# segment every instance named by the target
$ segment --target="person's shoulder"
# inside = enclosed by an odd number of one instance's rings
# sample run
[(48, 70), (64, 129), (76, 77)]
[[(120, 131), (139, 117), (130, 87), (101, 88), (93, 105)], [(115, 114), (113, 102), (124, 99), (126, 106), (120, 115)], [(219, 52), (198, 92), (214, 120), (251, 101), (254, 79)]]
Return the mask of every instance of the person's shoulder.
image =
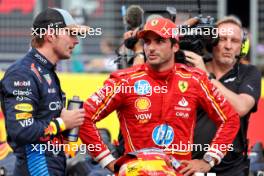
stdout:
[(141, 74), (145, 74), (145, 68), (144, 64), (142, 65), (138, 65), (131, 67), (123, 69), (121, 69), (111, 73), (110, 77), (115, 78), (130, 78), (134, 76), (139, 76)]
[(249, 64), (242, 64), (241, 62), (240, 67), (243, 69), (247, 69), (259, 71), (257, 67), (255, 65)]
[(4, 77), (6, 77), (11, 76), (15, 74), (16, 75), (29, 75), (31, 72), (31, 68), (32, 60), (30, 59), (28, 55), (24, 56), (24, 57), (19, 59), (9, 66), (5, 73)]
[(249, 64), (240, 64), (240, 69), (242, 73), (245, 72), (245, 74), (248, 74), (248, 76), (261, 76), (261, 72), (260, 71), (255, 65)]
[(176, 70), (176, 74), (177, 74), (182, 77), (200, 77), (206, 75), (205, 71), (201, 70), (201, 69), (189, 66), (184, 64), (177, 63), (175, 64)]

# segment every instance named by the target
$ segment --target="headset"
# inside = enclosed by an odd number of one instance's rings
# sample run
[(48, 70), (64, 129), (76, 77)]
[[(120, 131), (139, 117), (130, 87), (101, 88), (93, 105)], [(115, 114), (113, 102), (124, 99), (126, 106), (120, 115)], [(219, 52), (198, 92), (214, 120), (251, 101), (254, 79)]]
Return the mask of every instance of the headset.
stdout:
[(250, 45), (249, 38), (246, 31), (242, 29), (243, 30), (242, 43), (239, 55), (238, 57), (241, 58), (245, 57), (248, 53), (250, 48)]
[[(250, 43), (249, 38), (246, 31), (242, 28), (241, 27), (242, 31), (242, 42), (240, 51), (239, 55), (236, 56), (237, 62), (237, 63), (239, 63), (241, 59), (241, 58), (245, 57), (248, 53), (250, 48)], [(237, 65), (237, 75), (236, 84), (240, 84), (241, 82), (240, 68), (239, 64), (238, 64)]]

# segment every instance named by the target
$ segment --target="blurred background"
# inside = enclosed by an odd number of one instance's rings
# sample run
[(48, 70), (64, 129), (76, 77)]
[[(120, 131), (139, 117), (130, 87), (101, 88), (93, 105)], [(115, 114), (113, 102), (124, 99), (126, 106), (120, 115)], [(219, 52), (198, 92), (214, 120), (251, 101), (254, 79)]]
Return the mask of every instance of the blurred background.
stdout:
[[(107, 73), (115, 70), (116, 68), (114, 61), (117, 57), (114, 51), (119, 47), (123, 39), (123, 35), (126, 30), (123, 18), (125, 9), (132, 4), (141, 6), (145, 11), (163, 9), (167, 7), (174, 7), (177, 11), (176, 20), (181, 21), (199, 15), (198, 0), (76, 0), (72, 1), (68, 0), (0, 0), (0, 72), (0, 79), (4, 72), (11, 63), (20, 58), (28, 51), (30, 47), (31, 31), (32, 23), (34, 16), (47, 7), (58, 7), (68, 10), (79, 24), (84, 24), (94, 28), (101, 28), (103, 35), (92, 35), (80, 40), (80, 44), (76, 46), (71, 59), (67, 61), (63, 61), (58, 65), (57, 70), (64, 73), (60, 75), (63, 87), (69, 97), (75, 94), (79, 95), (84, 99), (86, 98), (101, 85), (104, 79), (109, 75), (106, 74), (92, 75), (73, 75), (70, 73)], [(239, 17), (242, 21), (243, 25), (248, 31), (251, 42), (251, 48), (247, 60), (258, 67), (263, 73), (264, 67), (264, 0), (242, 0), (244, 1), (234, 0), (230, 1), (224, 0), (200, 0), (201, 12), (204, 16), (211, 16), (217, 19), (229, 14), (233, 14)], [(257, 122), (254, 126), (254, 131), (259, 128), (255, 125), (264, 124), (264, 120), (258, 122), (256, 117), (252, 123)], [(264, 142), (264, 135), (262, 132), (261, 138)], [(263, 113), (258, 112), (257, 114), (262, 115)], [(262, 99), (260, 103), (264, 104)], [(73, 85), (81, 85), (77, 87)], [(263, 109), (259, 107), (259, 111)]]
[[(102, 35), (92, 35), (80, 40), (80, 44), (76, 46), (71, 59), (66, 61), (60, 62), (57, 66), (62, 87), (69, 99), (74, 95), (78, 95), (84, 100), (103, 85), (103, 81), (108, 77), (109, 73), (117, 69), (117, 65), (114, 62), (117, 58), (115, 51), (123, 42), (123, 35), (127, 29), (123, 18), (127, 8), (131, 5), (140, 5), (145, 11), (154, 10), (163, 10), (167, 7), (173, 7), (177, 10), (176, 21), (181, 22), (191, 17), (198, 16), (199, 12), (198, 0), (71, 0), (0, 0), (0, 80), (5, 71), (14, 61), (23, 57), (30, 48), (31, 30), (33, 19), (39, 12), (48, 7), (55, 7), (62, 8), (69, 11), (78, 23), (87, 25), (93, 28), (101, 28)], [(203, 17), (210, 16), (216, 19), (232, 14), (238, 16), (241, 20), (243, 25), (248, 32), (250, 39), (250, 52), (246, 58), (246, 61), (255, 65), (264, 73), (264, 0), (200, 0), (201, 10)], [(257, 143), (261, 146), (259, 151), (263, 152), (264, 136), (263, 129), (264, 120), (263, 116), (264, 112), (264, 91), (262, 87), (262, 96), (259, 103), (258, 112), (254, 113), (250, 119), (248, 134), (249, 141), (251, 146)], [(96, 124), (99, 128), (108, 129), (110, 133), (112, 143), (117, 140), (119, 129), (119, 123), (114, 112), (110, 116)], [(0, 132), (2, 127), (4, 130), (4, 122), (0, 112)], [(0, 162), (1, 156), (6, 156), (2, 145), (0, 148)], [(252, 157), (260, 155), (254, 154), (254, 148), (251, 151)], [(264, 161), (263, 153), (262, 154), (262, 160)]]
[[(166, 7), (173, 7), (177, 10), (176, 21), (182, 22), (187, 19), (199, 15), (198, 0), (73, 0), (0, 0), (0, 80), (8, 66), (16, 60), (23, 57), (30, 48), (31, 30), (33, 19), (39, 12), (48, 7), (55, 7), (62, 8), (69, 11), (78, 23), (87, 25), (93, 28), (101, 28), (103, 35), (92, 35), (80, 40), (80, 44), (76, 46), (71, 59), (58, 64), (57, 68), (63, 89), (66, 93), (68, 99), (75, 95), (79, 95), (83, 101), (100, 87), (111, 72), (118, 68), (114, 62), (117, 58), (115, 51), (123, 42), (123, 34), (127, 30), (123, 18), (126, 8), (131, 5), (140, 5), (145, 11), (152, 10), (166, 9)], [(204, 17), (211, 16), (217, 19), (230, 14), (238, 16), (241, 20), (250, 37), (250, 53), (246, 58), (247, 62), (254, 64), (264, 73), (264, 0), (200, 0), (201, 12)], [(264, 111), (264, 91), (262, 87), (262, 96), (259, 105), (258, 112), (254, 113), (250, 120), (248, 135), (251, 147), (258, 142), (264, 143), (264, 138), (263, 127), (264, 121), (263, 117)], [(115, 113), (113, 113), (97, 125), (100, 128), (106, 128), (110, 131), (112, 143), (116, 140), (119, 132), (119, 124)], [(0, 117), (0, 124), (4, 124)]]
[[(68, 10), (79, 24), (84, 24), (94, 28), (101, 28), (103, 35), (92, 35), (80, 40), (80, 44), (76, 46), (71, 59), (58, 64), (57, 68), (58, 72), (64, 72), (59, 74), (62, 84), (64, 90), (67, 94), (67, 98), (71, 98), (74, 95), (78, 95), (84, 100), (101, 86), (109, 73), (117, 69), (116, 65), (114, 61), (117, 57), (114, 50), (123, 43), (123, 34), (127, 31), (123, 18), (126, 9), (131, 5), (140, 5), (145, 11), (166, 9), (166, 7), (173, 7), (177, 10), (176, 21), (180, 22), (199, 14), (198, 0), (76, 0), (72, 1), (68, 0), (0, 0), (0, 78), (2, 78), (4, 72), (11, 63), (20, 58), (30, 49), (31, 29), (34, 16), (47, 7), (58, 7)], [(204, 17), (209, 16), (214, 17), (216, 20), (226, 15), (233, 14), (240, 18), (250, 37), (251, 43), (251, 49), (246, 59), (251, 63), (257, 65), (260, 70), (264, 71), (264, 0), (234, 0), (230, 1), (224, 0), (200, 0), (201, 13)], [(264, 141), (264, 134), (262, 128), (264, 121), (262, 117), (263, 113), (264, 99), (261, 98), (259, 111), (252, 116), (249, 129), (250, 143), (253, 144), (258, 141)], [(118, 130), (118, 121), (114, 112), (105, 122), (99, 123), (99, 127), (109, 127), (114, 140), (117, 138)], [(263, 98), (264, 91), (262, 91)]]
[[(168, 6), (176, 8), (177, 12), (177, 20), (184, 19), (198, 15), (198, 9), (197, 0), (119, 0), (76, 0), (72, 1), (68, 0), (0, 0), (0, 70), (4, 71), (12, 62), (21, 57), (29, 48), (32, 20), (37, 13), (48, 7), (59, 7), (70, 11), (78, 23), (88, 25), (94, 28), (102, 28), (102, 35), (98, 36), (95, 35), (81, 40), (80, 45), (76, 47), (71, 61), (61, 63), (58, 67), (58, 71), (71, 72), (107, 72), (115, 69), (111, 59), (115, 58), (114, 50), (121, 44), (123, 34), (125, 30), (122, 17), (122, 7), (127, 7), (132, 4), (140, 5), (145, 10), (164, 9)], [(252, 63), (257, 65), (262, 69), (264, 62), (262, 58), (264, 54), (264, 0), (245, 0), (241, 1), (235, 0), (230, 1), (224, 0), (201, 0), (201, 8), (203, 16), (211, 16), (216, 19), (228, 14), (235, 14), (241, 19), (245, 28), (247, 28), (251, 37), (251, 51), (248, 57)]]

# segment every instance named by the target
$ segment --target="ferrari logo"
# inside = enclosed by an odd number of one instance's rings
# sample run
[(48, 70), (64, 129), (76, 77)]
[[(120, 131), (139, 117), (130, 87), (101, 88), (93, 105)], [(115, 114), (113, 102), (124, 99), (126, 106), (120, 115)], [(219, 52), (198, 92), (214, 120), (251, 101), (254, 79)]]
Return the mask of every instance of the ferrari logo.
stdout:
[(188, 82), (186, 81), (179, 81), (178, 84), (178, 86), (181, 92), (184, 93), (188, 88)]
[(151, 25), (154, 26), (156, 26), (157, 25), (159, 21), (155, 19), (151, 21)]

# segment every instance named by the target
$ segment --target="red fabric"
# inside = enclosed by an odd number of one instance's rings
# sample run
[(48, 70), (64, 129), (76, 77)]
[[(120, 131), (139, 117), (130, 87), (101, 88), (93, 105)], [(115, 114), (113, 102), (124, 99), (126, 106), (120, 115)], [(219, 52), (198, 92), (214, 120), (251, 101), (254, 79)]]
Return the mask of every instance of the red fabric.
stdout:
[[(193, 132), (195, 125), (197, 108), (201, 105), (215, 122), (219, 128), (213, 140), (212, 144), (216, 144), (215, 149), (218, 149), (224, 153), (224, 149), (219, 148), (221, 144), (227, 145), (232, 143), (239, 127), (239, 119), (238, 114), (234, 111), (229, 103), (225, 100), (223, 96), (219, 95), (216, 90), (208, 79), (205, 73), (197, 69), (193, 69), (181, 64), (176, 64), (174, 68), (168, 73), (163, 74), (155, 72), (145, 65), (137, 66), (125, 70), (121, 70), (111, 74), (110, 78), (105, 82), (105, 86), (97, 92), (92, 95), (84, 104), (86, 115), (85, 121), (80, 130), (80, 137), (84, 143), (96, 145), (101, 144), (102, 148), (98, 151), (91, 151), (91, 154), (99, 160), (106, 157), (110, 154), (106, 147), (99, 136), (94, 123), (105, 117), (114, 110), (117, 110), (119, 120), (121, 129), (125, 142), (125, 151), (128, 152), (151, 147), (163, 148), (166, 153), (173, 154), (176, 159), (191, 159), (191, 152), (186, 148), (179, 149), (173, 152), (167, 149), (172, 149), (172, 144), (180, 146), (182, 144), (185, 146), (193, 142)], [(115, 91), (107, 94), (107, 89), (118, 85), (122, 85), (121, 89), (129, 87), (135, 87), (131, 93), (122, 91)], [(145, 92), (148, 86), (152, 88), (152, 94), (140, 94), (134, 89), (140, 84)], [(153, 93), (154, 87), (161, 87), (166, 86), (167, 93)], [(164, 144), (168, 146), (165, 150)], [(164, 128), (159, 128), (162, 124)], [(167, 74), (167, 78), (163, 77)]]
[(139, 38), (143, 38), (145, 34), (145, 33), (150, 31), (154, 32), (163, 38), (174, 38), (178, 39), (178, 36), (174, 34), (174, 30), (176, 30), (176, 24), (171, 21), (170, 19), (164, 18), (154, 18), (156, 19), (149, 20), (145, 25), (142, 31), (139, 32), (138, 35)]
[(1, 0), (0, 3), (0, 13), (7, 14), (13, 12), (11, 11), (19, 10), (24, 14), (32, 13), (35, 5), (35, 0)]

